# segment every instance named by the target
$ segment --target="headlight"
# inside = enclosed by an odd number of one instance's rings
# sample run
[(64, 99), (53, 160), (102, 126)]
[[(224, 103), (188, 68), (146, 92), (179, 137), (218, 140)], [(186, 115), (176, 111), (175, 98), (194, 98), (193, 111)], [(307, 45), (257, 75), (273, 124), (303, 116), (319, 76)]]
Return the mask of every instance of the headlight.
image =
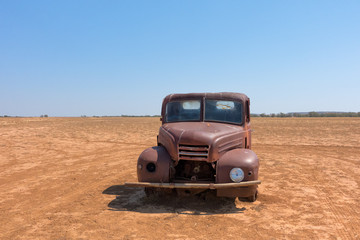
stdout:
[(148, 163), (146, 167), (147, 171), (150, 172), (155, 172), (156, 168), (156, 167), (154, 163)]
[(230, 177), (232, 181), (237, 183), (241, 182), (244, 178), (244, 173), (242, 169), (240, 168), (233, 168), (230, 172)]

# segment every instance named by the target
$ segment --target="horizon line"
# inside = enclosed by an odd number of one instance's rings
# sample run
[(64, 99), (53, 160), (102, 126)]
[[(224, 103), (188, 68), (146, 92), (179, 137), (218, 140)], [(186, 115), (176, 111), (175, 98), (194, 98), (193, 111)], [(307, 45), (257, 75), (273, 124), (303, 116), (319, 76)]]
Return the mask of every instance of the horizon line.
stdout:
[[(50, 115), (46, 114), (38, 115), (25, 116), (17, 115), (11, 115), (3, 114), (5, 115), (0, 115), (0, 118), (34, 118), (38, 117), (42, 118), (53, 117), (65, 118), (70, 117), (68, 118), (77, 117), (108, 117), (161, 117), (161, 115), (157, 114), (149, 115), (151, 114), (137, 115), (126, 114), (116, 115), (84, 115), (86, 114), (78, 115), (63, 116), (59, 115)], [(270, 113), (251, 113), (251, 115), (256, 117), (257, 116), (263, 115), (267, 116), (276, 115), (286, 115), (294, 117), (293, 115), (306, 115), (311, 113), (314, 114), (318, 114), (322, 115), (327, 114), (333, 114), (337, 115), (346, 114), (355, 114), (359, 115), (360, 111), (359, 112), (351, 111), (309, 111), (307, 112), (290, 112), (284, 113), (286, 112)]]

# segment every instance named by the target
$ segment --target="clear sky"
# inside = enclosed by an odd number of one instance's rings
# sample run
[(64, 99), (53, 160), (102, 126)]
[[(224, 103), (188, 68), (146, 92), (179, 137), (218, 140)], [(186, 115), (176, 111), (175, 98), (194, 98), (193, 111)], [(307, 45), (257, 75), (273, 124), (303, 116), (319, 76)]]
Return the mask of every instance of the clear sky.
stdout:
[(200, 1), (138, 0), (118, 1), (63, 0), (55, 1), (0, 0), (0, 115), (37, 116), (44, 114), (51, 116), (110, 115), (130, 114), (128, 115), (159, 114), (162, 100), (168, 93), (209, 92), (229, 91), (246, 93), (251, 99), (251, 109), (253, 113), (268, 113), (314, 111), (360, 111), (360, 1), (303, 0), (299, 1)]

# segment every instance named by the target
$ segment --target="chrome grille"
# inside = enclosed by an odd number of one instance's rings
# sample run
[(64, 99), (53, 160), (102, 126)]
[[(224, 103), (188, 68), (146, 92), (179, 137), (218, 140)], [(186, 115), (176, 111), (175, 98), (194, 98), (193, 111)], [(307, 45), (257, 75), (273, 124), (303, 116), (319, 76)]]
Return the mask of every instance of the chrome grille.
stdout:
[(207, 145), (187, 145), (179, 144), (179, 160), (185, 160), (202, 161), (206, 161), (208, 158), (208, 154), (209, 146)]

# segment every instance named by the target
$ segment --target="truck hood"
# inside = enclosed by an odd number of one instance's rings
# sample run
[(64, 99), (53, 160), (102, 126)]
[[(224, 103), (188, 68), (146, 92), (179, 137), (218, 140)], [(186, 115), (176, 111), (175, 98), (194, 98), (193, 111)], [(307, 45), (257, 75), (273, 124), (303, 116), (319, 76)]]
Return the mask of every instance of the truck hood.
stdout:
[(245, 130), (240, 126), (233, 125), (221, 123), (205, 122), (181, 122), (179, 123), (168, 123), (163, 125), (162, 128), (163, 128), (172, 135), (178, 144), (199, 145), (211, 145), (214, 141), (220, 137), (237, 133), (243, 132)]
[(212, 162), (217, 160), (221, 154), (230, 149), (242, 147), (242, 140), (245, 133), (244, 128), (240, 126), (222, 123), (210, 122), (179, 122), (175, 123), (168, 123), (161, 125), (159, 133), (159, 143), (166, 147), (169, 153), (174, 160), (178, 160), (178, 145), (203, 146), (209, 146), (209, 155), (207, 161)]

